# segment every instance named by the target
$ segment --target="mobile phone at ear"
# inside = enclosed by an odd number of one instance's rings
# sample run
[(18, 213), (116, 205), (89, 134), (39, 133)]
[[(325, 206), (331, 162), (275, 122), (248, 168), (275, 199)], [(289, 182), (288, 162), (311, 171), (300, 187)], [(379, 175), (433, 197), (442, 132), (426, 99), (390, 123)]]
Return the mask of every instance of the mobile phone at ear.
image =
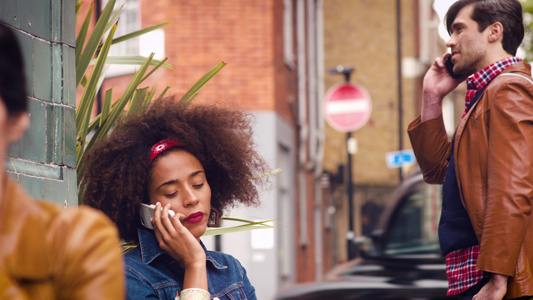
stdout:
[(453, 68), (454, 66), (451, 60), (451, 57), (447, 57), (445, 60), (445, 65), (446, 69), (451, 77), (455, 79), (458, 79), (462, 77), (462, 76), (453, 72)]
[[(141, 224), (145, 227), (149, 229), (154, 229), (151, 219), (154, 217), (155, 205), (151, 204), (152, 205), (146, 205), (148, 204), (141, 203), (139, 210)], [(171, 210), (168, 211), (169, 218), (172, 218), (175, 214), (175, 212)]]

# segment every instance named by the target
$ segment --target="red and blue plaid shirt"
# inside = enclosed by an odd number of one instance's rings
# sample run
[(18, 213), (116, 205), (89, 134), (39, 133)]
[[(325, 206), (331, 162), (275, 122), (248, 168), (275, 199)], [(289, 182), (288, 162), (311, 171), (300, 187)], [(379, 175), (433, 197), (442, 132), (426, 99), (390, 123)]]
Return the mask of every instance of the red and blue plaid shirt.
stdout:
[[(479, 254), (480, 247), (477, 245), (466, 249), (461, 249), (450, 252), (446, 257), (446, 272), (449, 284), (447, 296), (457, 295), (467, 290), (482, 280), (484, 276), (489, 276), (482, 271), (476, 268), (477, 259)], [(515, 63), (522, 61), (522, 59), (515, 57), (510, 57), (499, 61), (483, 69), (471, 76), (467, 80), (467, 90), (465, 100), (465, 109), (463, 117), (466, 115), (468, 105), (475, 96), (476, 92), (480, 90), (505, 69)]]

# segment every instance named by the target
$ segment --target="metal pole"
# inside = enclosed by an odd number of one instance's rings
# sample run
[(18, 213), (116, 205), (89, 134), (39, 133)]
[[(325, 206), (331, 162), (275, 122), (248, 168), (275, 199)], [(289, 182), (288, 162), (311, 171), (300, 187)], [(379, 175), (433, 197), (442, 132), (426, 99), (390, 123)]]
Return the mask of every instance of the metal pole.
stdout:
[[(355, 259), (355, 245), (354, 240), (355, 236), (354, 229), (354, 209), (352, 169), (352, 155), (349, 149), (349, 142), (351, 138), (351, 132), (347, 132), (346, 138), (347, 162), (347, 189), (349, 217), (349, 222), (348, 231), (346, 235), (347, 245), (347, 256), (348, 260)], [(350, 82), (351, 73), (355, 70), (353, 67), (346, 67), (340, 65), (329, 69), (329, 73), (344, 74), (345, 84)]]
[[(403, 113), (402, 84), (402, 65), (401, 36), (401, 0), (396, 0), (397, 26), (397, 67), (398, 89), (398, 117), (399, 151), (403, 151)], [(400, 166), (399, 171), (399, 178), (400, 182), (403, 182), (403, 170)]]
[(354, 211), (353, 190), (352, 167), (352, 155), (348, 145), (351, 138), (351, 132), (347, 132), (346, 138), (347, 154), (347, 189), (348, 200), (349, 220), (349, 230), (346, 235), (347, 245), (347, 250), (348, 260), (351, 260), (355, 258), (355, 247), (354, 240), (355, 236), (354, 231)]

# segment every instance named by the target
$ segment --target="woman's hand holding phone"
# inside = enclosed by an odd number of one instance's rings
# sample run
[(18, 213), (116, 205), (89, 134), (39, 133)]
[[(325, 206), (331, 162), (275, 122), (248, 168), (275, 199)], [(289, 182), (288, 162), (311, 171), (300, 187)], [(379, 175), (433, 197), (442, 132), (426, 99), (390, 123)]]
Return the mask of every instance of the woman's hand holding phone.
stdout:
[(161, 248), (174, 258), (177, 261), (185, 267), (196, 263), (199, 261), (203, 261), (205, 265), (206, 256), (199, 242), (181, 222), (185, 217), (184, 215), (177, 213), (171, 218), (167, 217), (170, 209), (170, 204), (165, 205), (161, 210), (161, 204), (157, 203), (155, 208), (153, 222), (155, 235), (159, 242)]
[(171, 256), (175, 260), (183, 266), (185, 270), (183, 289), (190, 288), (199, 288), (207, 290), (206, 254), (199, 242), (181, 222), (185, 217), (183, 214), (177, 213), (171, 218), (167, 217), (170, 209), (170, 204), (165, 205), (161, 211), (161, 204), (157, 202), (153, 220), (155, 234), (161, 248)]

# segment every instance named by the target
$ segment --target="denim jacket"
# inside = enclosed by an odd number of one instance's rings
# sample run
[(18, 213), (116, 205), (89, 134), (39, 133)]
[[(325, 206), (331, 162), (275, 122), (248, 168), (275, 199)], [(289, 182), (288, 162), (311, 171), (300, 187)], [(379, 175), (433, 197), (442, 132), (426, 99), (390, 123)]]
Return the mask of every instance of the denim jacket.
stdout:
[[(139, 246), (124, 254), (125, 270), (127, 281), (127, 299), (164, 299), (175, 300), (177, 290), (181, 293), (184, 276), (184, 269), (159, 247), (158, 242), (153, 231), (145, 228), (138, 228)], [(248, 280), (246, 272), (237, 259), (229, 255), (218, 252), (207, 251), (202, 242), (202, 246), (206, 252), (208, 287), (212, 299), (228, 300), (247, 299), (256, 300), (255, 290)]]

